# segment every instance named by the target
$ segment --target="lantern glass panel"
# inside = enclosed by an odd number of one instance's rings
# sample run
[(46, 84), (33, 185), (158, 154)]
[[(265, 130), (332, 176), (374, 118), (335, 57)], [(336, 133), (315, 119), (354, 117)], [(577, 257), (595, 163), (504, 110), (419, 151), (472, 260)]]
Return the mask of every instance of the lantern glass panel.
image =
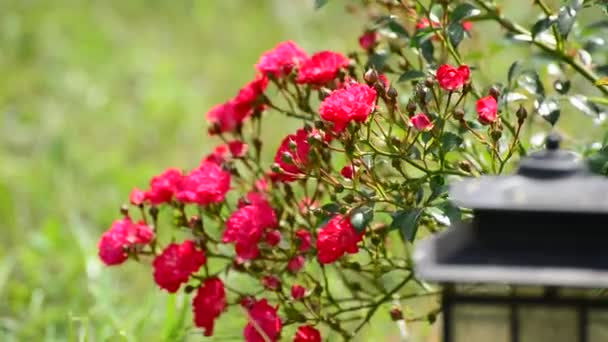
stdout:
[(604, 310), (589, 310), (589, 324), (588, 328), (589, 338), (589, 342), (599, 342), (608, 341), (608, 309)]
[(491, 341), (494, 342), (510, 342), (509, 327), (509, 308), (505, 305), (486, 305), (464, 304), (455, 303), (453, 307), (452, 319), (453, 318), (452, 326), (454, 334), (454, 341), (483, 342)]
[(550, 341), (555, 342), (570, 342), (578, 340), (577, 311), (573, 308), (564, 308), (552, 306), (527, 306), (519, 308), (518, 313), (520, 325), (520, 342), (527, 342)]

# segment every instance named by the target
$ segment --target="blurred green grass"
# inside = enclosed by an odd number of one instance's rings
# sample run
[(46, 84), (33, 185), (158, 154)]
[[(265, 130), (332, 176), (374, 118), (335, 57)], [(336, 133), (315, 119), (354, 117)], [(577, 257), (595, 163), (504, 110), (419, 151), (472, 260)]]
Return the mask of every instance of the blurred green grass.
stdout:
[[(168, 166), (192, 167), (216, 144), (206, 137), (204, 114), (211, 106), (234, 95), (240, 86), (253, 77), (255, 64), (260, 54), (282, 40), (291, 39), (310, 51), (326, 48), (343, 49), (354, 46), (359, 29), (339, 6), (330, 6), (321, 12), (313, 12), (312, 1), (143, 1), (36, 1), (5, 0), (0, 3), (0, 188), (0, 341), (107, 340), (157, 340), (172, 336), (171, 324), (179, 321), (179, 311), (175, 312), (175, 322), (165, 315), (165, 307), (178, 308), (183, 302), (158, 290), (152, 281), (150, 268), (130, 263), (120, 268), (103, 269), (96, 257), (96, 240), (112, 221), (133, 186), (145, 187), (148, 179)], [(217, 335), (240, 340), (243, 321), (235, 322), (229, 318), (218, 325)], [(276, 145), (285, 130), (285, 120), (277, 116), (269, 118), (268, 128), (280, 134), (269, 134), (267, 145)]]
[[(310, 52), (326, 49), (345, 51), (354, 48), (364, 21), (343, 11), (344, 2), (332, 3), (319, 12), (313, 12), (312, 0), (271, 0), (171, 1), (151, 0), (107, 1), (61, 0), (57, 1), (3, 0), (0, 4), (0, 302), (0, 341), (58, 341), (73, 340), (102, 341), (177, 340), (183, 338), (183, 325), (190, 325), (188, 297), (163, 294), (153, 283), (150, 269), (130, 262), (119, 268), (103, 268), (96, 257), (96, 240), (118, 214), (118, 206), (125, 201), (132, 186), (144, 187), (151, 176), (170, 166), (193, 167), (216, 144), (205, 136), (204, 114), (213, 104), (226, 100), (254, 75), (253, 66), (261, 53), (283, 40), (292, 39)], [(492, 71), (479, 77), (487, 81), (506, 76), (506, 68), (518, 57), (501, 49), (501, 43), (491, 37), (500, 33), (490, 24), (480, 24), (480, 31), (488, 35), (470, 44), (489, 53), (489, 57), (478, 62), (482, 69)], [(244, 318), (238, 311), (219, 320), (215, 340), (240, 341)], [(266, 117), (266, 144), (273, 147), (295, 124), (275, 114)], [(360, 340), (398, 336), (398, 329), (381, 313)], [(526, 1), (513, 1), (506, 10), (513, 12)], [(186, 337), (201, 340), (200, 332), (190, 331)], [(429, 329), (422, 322), (419, 329)]]

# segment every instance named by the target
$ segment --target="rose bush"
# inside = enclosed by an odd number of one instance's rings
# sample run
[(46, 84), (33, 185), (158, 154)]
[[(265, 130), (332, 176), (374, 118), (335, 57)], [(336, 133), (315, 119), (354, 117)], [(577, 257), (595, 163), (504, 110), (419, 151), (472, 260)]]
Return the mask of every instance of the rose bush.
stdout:
[[(235, 97), (208, 110), (209, 133), (220, 144), (192, 170), (169, 169), (152, 178), (147, 190), (134, 189), (121, 216), (99, 240), (99, 257), (108, 267), (131, 260), (153, 265), (152, 279), (166, 292), (184, 291), (192, 294), (193, 324), (207, 336), (212, 336), (215, 324), (231, 306), (240, 308), (248, 323), (242, 328), (245, 341), (322, 341), (322, 332), (332, 332), (348, 340), (357, 334), (376, 313), (386, 312), (395, 321), (433, 321), (440, 310), (435, 288), (416, 279), (410, 256), (411, 245), (420, 237), (437, 232), (452, 222), (467, 218), (468, 211), (451, 206), (446, 192), (447, 184), (460, 178), (504, 172), (516, 157), (526, 154), (531, 145), (522, 135), (551, 130), (559, 118), (561, 103), (568, 102), (586, 114), (602, 118), (605, 100), (597, 95), (569, 94), (570, 82), (565, 75), (579, 75), (578, 83), (588, 81), (602, 96), (608, 93), (591, 60), (594, 54), (573, 43), (569, 39), (591, 39), (592, 25), (588, 25), (585, 37), (576, 20), (576, 13), (594, 1), (573, 1), (560, 9), (551, 9), (537, 0), (542, 18), (529, 30), (501, 14), (499, 6), (488, 1), (437, 1), (377, 0), (360, 5), (371, 19), (359, 37), (360, 50), (344, 54), (332, 51), (307, 52), (295, 42), (285, 42), (264, 53), (255, 66), (256, 73), (252, 81), (237, 91)], [(538, 48), (552, 62), (554, 76), (543, 78), (531, 65), (515, 61), (500, 80), (485, 80), (482, 71), (466, 60), (462, 51), (475, 50), (475, 21), (490, 21), (504, 28), (507, 38)], [(261, 122), (277, 114), (291, 117), (301, 125), (295, 132), (286, 132), (280, 146), (265, 146)], [(416, 297), (427, 297), (432, 309), (402, 313), (401, 304)], [(593, 160), (601, 172), (608, 170), (605, 148), (595, 149)], [(251, 279), (247, 286), (230, 282), (235, 272)], [(544, 83), (556, 75), (553, 94)]]

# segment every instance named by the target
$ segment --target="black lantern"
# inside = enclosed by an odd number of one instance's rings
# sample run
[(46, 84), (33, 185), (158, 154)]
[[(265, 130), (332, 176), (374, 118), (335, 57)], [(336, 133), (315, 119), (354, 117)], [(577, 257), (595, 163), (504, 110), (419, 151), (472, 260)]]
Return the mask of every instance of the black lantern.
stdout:
[(608, 298), (600, 288), (608, 288), (608, 179), (590, 174), (586, 166), (575, 154), (559, 149), (559, 139), (551, 135), (547, 140), (547, 149), (530, 155), (522, 161), (516, 174), (509, 176), (486, 176), (457, 183), (450, 190), (451, 199), (459, 207), (472, 209), (472, 220), (455, 223), (444, 232), (421, 242), (414, 253), (417, 277), (443, 284), (443, 341), (492, 342), (574, 342), (597, 342), (608, 341)]

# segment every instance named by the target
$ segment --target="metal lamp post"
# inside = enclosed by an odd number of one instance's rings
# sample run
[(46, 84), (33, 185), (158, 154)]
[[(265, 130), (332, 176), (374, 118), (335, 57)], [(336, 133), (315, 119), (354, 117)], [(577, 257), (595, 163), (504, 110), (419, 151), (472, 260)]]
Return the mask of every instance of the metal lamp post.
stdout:
[(545, 150), (533, 154), (522, 161), (516, 174), (508, 176), (488, 176), (466, 180), (454, 185), (450, 191), (452, 201), (460, 207), (472, 209), (473, 217), (469, 222), (456, 223), (446, 231), (421, 242), (414, 253), (417, 277), (443, 284), (443, 334), (445, 342), (475, 341), (508, 342), (574, 342), (595, 342), (608, 341), (608, 300), (598, 288), (608, 288), (608, 180), (602, 177), (591, 175), (585, 164), (572, 153), (559, 149), (559, 139), (550, 135)]

